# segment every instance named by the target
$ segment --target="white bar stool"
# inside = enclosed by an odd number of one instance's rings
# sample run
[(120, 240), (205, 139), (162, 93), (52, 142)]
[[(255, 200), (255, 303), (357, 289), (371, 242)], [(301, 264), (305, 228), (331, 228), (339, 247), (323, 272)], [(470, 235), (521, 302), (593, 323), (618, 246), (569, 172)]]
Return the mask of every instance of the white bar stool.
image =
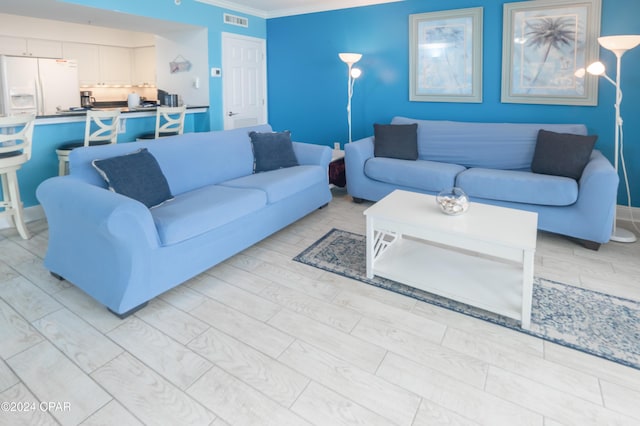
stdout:
[(71, 151), (75, 148), (86, 146), (93, 146), (111, 144), (116, 144), (118, 135), (120, 111), (118, 110), (107, 111), (95, 110), (87, 111), (86, 119), (84, 140), (66, 143), (60, 146), (56, 151), (59, 162), (59, 176), (68, 174), (68, 158)]
[(11, 216), (19, 234), (24, 239), (29, 239), (31, 236), (24, 222), (23, 209), (17, 177), (17, 170), (31, 158), (33, 132), (35, 115), (27, 114), (4, 117), (0, 117), (0, 173), (3, 197), (0, 206), (4, 208), (4, 214)]
[(179, 135), (183, 134), (184, 130), (184, 123), (186, 111), (186, 106), (175, 107), (159, 106), (156, 111), (156, 118), (155, 133), (149, 133), (138, 136), (136, 140), (144, 140), (157, 139), (161, 137)]

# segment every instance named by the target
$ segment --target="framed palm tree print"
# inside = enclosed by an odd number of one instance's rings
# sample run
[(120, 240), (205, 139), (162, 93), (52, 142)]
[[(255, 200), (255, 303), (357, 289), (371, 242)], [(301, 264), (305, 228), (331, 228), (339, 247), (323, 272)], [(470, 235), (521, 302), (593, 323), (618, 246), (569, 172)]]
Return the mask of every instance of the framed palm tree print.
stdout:
[(430, 102), (464, 102), (477, 103), (482, 102), (482, 7), (415, 14), (409, 16), (410, 64), (410, 100)]
[(501, 101), (507, 103), (548, 104), (567, 105), (597, 105), (597, 78), (581, 71), (597, 59), (599, 50), (597, 40), (600, 30), (601, 0), (539, 0), (504, 4), (504, 15)]

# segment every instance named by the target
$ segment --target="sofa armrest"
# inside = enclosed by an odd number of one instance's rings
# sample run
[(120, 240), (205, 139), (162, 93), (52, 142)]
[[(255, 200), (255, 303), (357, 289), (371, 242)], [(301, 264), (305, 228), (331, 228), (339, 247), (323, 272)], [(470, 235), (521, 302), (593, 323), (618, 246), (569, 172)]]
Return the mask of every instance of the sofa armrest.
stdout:
[[(37, 189), (36, 194), (44, 209), (50, 226), (55, 234), (60, 230), (65, 233), (65, 238), (72, 241), (79, 229), (90, 229), (97, 233), (107, 233), (117, 237), (125, 237), (131, 242), (131, 234), (121, 235), (119, 227), (128, 224), (125, 228), (137, 228), (136, 236), (138, 242), (143, 243), (148, 247), (157, 247), (160, 243), (153, 220), (149, 210), (140, 202), (100, 187), (89, 184), (72, 176), (47, 178)], [(83, 233), (81, 238), (90, 238), (93, 236)]]
[(44, 209), (49, 227), (48, 249), (45, 258), (45, 265), (50, 271), (63, 277), (115, 311), (120, 312), (119, 302), (128, 290), (126, 286), (131, 276), (149, 274), (149, 259), (161, 244), (149, 209), (138, 201), (87, 183), (71, 176), (49, 178), (38, 186), (36, 194)]
[(123, 300), (137, 299), (126, 294), (145, 294), (145, 289), (127, 287), (133, 276), (138, 281), (151, 275), (152, 260), (160, 247), (160, 242), (150, 210), (140, 202), (86, 182), (70, 175), (48, 179), (37, 187), (36, 195), (44, 209), (49, 226), (49, 241), (44, 263), (50, 271), (63, 277), (115, 312), (124, 313), (133, 306), (122, 306)]
[(300, 165), (319, 165), (324, 168), (327, 168), (331, 160), (331, 150), (328, 146), (297, 142), (293, 142), (294, 151)]
[(578, 199), (575, 206), (580, 210), (581, 215), (588, 218), (589, 223), (603, 224), (601, 233), (601, 237), (598, 241), (608, 241), (613, 225), (614, 214), (617, 202), (617, 197), (619, 178), (614, 168), (606, 157), (599, 150), (594, 150), (590, 160), (586, 166), (578, 183), (579, 187)]
[(367, 188), (369, 179), (364, 173), (365, 164), (367, 160), (374, 157), (374, 137), (369, 137), (345, 144), (344, 148), (345, 152), (345, 168), (348, 193), (354, 197), (368, 199), (366, 191), (362, 192), (362, 188)]
[(598, 194), (599, 203), (603, 203), (615, 204), (617, 197), (617, 191), (619, 182), (619, 178), (614, 168), (606, 157), (598, 150), (594, 150), (590, 160), (587, 164), (578, 183), (579, 187), (580, 197), (592, 194)]
[(350, 157), (350, 161), (354, 164), (360, 164), (364, 167), (364, 163), (370, 158), (374, 157), (374, 137), (370, 136), (344, 145), (345, 155)]

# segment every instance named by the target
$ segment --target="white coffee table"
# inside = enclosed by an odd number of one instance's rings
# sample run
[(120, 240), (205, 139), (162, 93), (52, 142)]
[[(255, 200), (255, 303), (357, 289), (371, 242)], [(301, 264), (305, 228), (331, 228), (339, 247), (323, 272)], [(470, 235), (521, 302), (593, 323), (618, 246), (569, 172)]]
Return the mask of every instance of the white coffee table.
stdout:
[(530, 325), (534, 258), (537, 230), (537, 213), (471, 202), (468, 212), (458, 216), (448, 216), (441, 212), (433, 196), (396, 190), (366, 210), (367, 277), (380, 276), (435, 294), (521, 321), (522, 328), (529, 329)]

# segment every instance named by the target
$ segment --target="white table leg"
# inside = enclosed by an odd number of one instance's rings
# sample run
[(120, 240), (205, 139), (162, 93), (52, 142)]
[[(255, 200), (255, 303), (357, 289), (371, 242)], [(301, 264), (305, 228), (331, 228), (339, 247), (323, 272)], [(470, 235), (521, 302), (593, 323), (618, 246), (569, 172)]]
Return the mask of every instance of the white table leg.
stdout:
[(373, 270), (374, 256), (374, 230), (373, 219), (367, 217), (366, 222), (366, 274), (367, 278), (372, 279), (374, 276)]
[(526, 249), (523, 253), (523, 271), (522, 304), (521, 325), (523, 329), (530, 329), (531, 321), (532, 292), (533, 286), (534, 253), (534, 251), (527, 250)]

